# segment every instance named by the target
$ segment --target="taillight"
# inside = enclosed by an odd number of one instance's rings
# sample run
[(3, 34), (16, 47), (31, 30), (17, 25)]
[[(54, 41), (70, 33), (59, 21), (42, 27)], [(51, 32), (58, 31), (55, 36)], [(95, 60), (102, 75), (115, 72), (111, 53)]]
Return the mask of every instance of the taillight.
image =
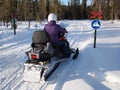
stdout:
[(30, 58), (34, 59), (38, 59), (39, 58), (37, 54), (34, 54), (30, 56), (32, 57)]

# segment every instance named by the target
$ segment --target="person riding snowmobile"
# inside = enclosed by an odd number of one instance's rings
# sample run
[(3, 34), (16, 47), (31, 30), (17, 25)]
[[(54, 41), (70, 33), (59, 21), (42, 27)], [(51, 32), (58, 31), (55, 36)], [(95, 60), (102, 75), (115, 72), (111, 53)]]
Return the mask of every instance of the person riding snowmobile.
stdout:
[(66, 29), (64, 28), (63, 28), (57, 24), (56, 25), (57, 17), (54, 13), (50, 13), (48, 16), (48, 24), (45, 25), (44, 30), (44, 31), (48, 33), (50, 37), (50, 40), (54, 47), (59, 47), (60, 52), (63, 56), (63, 59), (65, 56), (65, 58), (70, 56), (71, 51), (70, 50), (68, 41), (65, 39), (66, 40), (62, 40), (61, 41), (60, 36), (62, 36), (66, 33), (68, 33)]

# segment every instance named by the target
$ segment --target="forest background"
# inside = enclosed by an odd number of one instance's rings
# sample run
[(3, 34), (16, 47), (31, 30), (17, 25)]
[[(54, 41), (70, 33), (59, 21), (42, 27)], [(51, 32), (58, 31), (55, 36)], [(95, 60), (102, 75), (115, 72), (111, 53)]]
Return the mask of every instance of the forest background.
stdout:
[(53, 13), (57, 14), (58, 18), (58, 20), (64, 19), (77, 20), (81, 20), (90, 19), (90, 12), (92, 11), (97, 12), (102, 11), (102, 19), (105, 20), (109, 20), (120, 19), (120, 4), (119, 6), (120, 0), (92, 0), (90, 5), (87, 5), (87, 0), (81, 0), (83, 1), (77, 0), (69, 0), (68, 4), (66, 5), (60, 0), (0, 0), (0, 21), (2, 21), (6, 22), (6, 23), (11, 21), (11, 18), (15, 18), (19, 21), (41, 21), (47, 19), (47, 17), (49, 13)]

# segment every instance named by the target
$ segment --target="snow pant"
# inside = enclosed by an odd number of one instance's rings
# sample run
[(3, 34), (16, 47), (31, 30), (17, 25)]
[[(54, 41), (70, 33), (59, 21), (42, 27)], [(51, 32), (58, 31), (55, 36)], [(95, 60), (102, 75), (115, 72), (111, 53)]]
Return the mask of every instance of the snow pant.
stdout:
[(60, 53), (62, 54), (64, 58), (67, 57), (69, 57), (71, 53), (70, 47), (69, 46), (69, 42), (66, 40), (61, 40), (63, 41), (59, 41), (59, 45), (58, 45), (60, 49)]

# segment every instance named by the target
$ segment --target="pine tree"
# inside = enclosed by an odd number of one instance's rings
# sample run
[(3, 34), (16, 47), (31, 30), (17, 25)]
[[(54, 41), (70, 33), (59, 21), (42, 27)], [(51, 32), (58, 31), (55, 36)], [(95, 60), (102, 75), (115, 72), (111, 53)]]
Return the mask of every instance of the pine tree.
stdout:
[(45, 18), (47, 18), (48, 14), (49, 16), (50, 10), (50, 1), (48, 0), (46, 0), (45, 7), (46, 5), (45, 12)]
[(87, 17), (87, 0), (82, 0), (81, 11), (83, 12), (81, 13), (82, 19), (86, 19)]
[(61, 20), (61, 6), (59, 1), (57, 0), (53, 0), (53, 3), (51, 3), (52, 8), (51, 11), (52, 12), (56, 14), (59, 20), (60, 18)]
[(46, 17), (46, 7), (45, 0), (40, 0), (39, 3), (38, 7), (39, 5), (39, 15), (41, 20), (45, 19)]

